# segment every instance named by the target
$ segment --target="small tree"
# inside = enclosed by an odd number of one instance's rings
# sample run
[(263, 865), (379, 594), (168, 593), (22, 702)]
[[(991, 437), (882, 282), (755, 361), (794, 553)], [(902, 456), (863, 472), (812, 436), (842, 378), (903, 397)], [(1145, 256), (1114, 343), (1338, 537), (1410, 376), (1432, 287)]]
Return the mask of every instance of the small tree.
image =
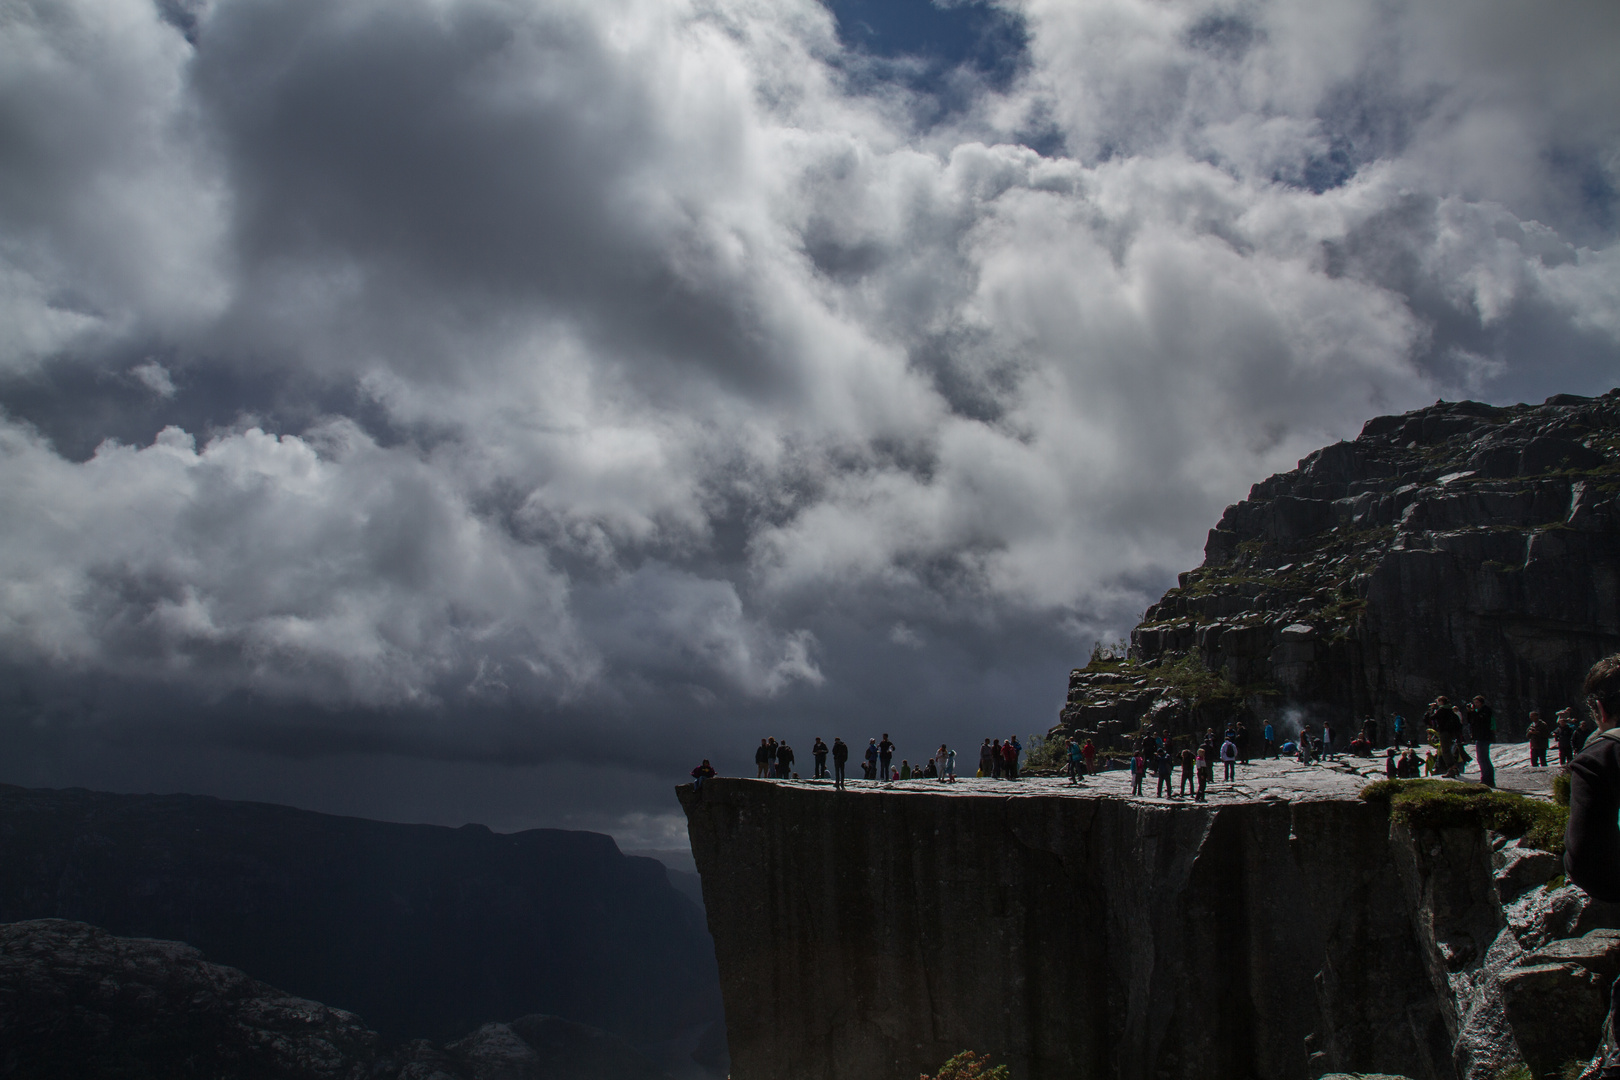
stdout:
[(1006, 1065), (990, 1067), (988, 1057), (982, 1057), (970, 1050), (965, 1050), (948, 1059), (933, 1079), (923, 1074), (918, 1080), (1010, 1080), (1010, 1074)]

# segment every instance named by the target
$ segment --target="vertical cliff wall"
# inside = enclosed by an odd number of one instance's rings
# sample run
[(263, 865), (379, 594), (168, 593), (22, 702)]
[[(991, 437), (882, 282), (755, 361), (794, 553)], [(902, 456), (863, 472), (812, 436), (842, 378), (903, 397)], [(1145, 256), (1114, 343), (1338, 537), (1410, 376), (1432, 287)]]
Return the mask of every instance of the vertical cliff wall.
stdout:
[[(1448, 971), (1434, 940), (1455, 938), (1476, 921), (1482, 952), (1501, 916), (1491, 897), (1491, 850), (1477, 829), (1425, 847), (1392, 838), (1385, 811), (1354, 799), (1276, 800), (1176, 806), (1095, 794), (951, 794), (897, 789), (834, 791), (802, 785), (717, 779), (698, 797), (681, 788), (718, 958), (736, 1079), (895, 1080), (928, 1072), (965, 1047), (1010, 1063), (1018, 1080), (1086, 1077), (1293, 1080), (1336, 1068), (1396, 1073), (1423, 1080), (1456, 1076), (1452, 1047), (1460, 1020), (1448, 997)], [(1484, 897), (1465, 911), (1436, 909), (1436, 891)]]

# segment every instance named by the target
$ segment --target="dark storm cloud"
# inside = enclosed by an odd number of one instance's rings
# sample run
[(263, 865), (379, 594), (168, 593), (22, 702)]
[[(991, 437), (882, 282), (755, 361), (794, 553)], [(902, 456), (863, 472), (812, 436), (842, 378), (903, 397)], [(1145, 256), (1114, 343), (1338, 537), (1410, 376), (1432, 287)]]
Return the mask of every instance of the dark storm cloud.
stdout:
[(1619, 126), (1614, 5), (1574, 4), (1555, 22), (1507, 5), (1224, 3), (1101, 0), (945, 5), (885, 30), (902, 7), (751, 0), (33, 1), (0, 26), (0, 651), (9, 780), (179, 787), (395, 817), (611, 827), (651, 848), (668, 841), (668, 784), (698, 755), (738, 771), (757, 737), (895, 734), (908, 749), (1044, 729), (1062, 698), (1065, 667), (1129, 626), (1249, 484), (1380, 413), (1462, 394), (1499, 399), (1607, 389), (1620, 357)]

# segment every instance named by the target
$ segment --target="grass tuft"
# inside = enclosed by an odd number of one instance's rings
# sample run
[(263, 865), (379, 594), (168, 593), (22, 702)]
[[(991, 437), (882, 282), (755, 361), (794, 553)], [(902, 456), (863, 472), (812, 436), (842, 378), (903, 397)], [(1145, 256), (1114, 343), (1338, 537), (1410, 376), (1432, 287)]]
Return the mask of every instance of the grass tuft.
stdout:
[(1441, 779), (1380, 780), (1365, 787), (1360, 794), (1366, 801), (1388, 807), (1393, 820), (1412, 828), (1439, 828), (1477, 826), (1520, 840), (1523, 845), (1562, 856), (1564, 833), (1568, 818), (1568, 808), (1477, 784)]

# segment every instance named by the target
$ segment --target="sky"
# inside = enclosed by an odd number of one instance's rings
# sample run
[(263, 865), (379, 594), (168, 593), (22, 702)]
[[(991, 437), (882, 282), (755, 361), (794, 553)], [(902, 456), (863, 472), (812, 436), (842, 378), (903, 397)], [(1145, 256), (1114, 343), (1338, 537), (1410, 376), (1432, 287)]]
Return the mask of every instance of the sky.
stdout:
[(1207, 529), (1256, 482), (1380, 415), (1462, 397), (1505, 403), (1620, 385), (1620, 4), (1491, 0), (355, 0), (6, 0), (0, 10), (0, 782), (127, 791), (189, 791), (396, 820), (599, 829), (638, 849), (685, 843), (672, 789), (702, 757), (736, 775), (766, 734), (794, 743), (893, 734), (900, 758), (1054, 724), (1070, 668), (1121, 635), (1200, 553)]

